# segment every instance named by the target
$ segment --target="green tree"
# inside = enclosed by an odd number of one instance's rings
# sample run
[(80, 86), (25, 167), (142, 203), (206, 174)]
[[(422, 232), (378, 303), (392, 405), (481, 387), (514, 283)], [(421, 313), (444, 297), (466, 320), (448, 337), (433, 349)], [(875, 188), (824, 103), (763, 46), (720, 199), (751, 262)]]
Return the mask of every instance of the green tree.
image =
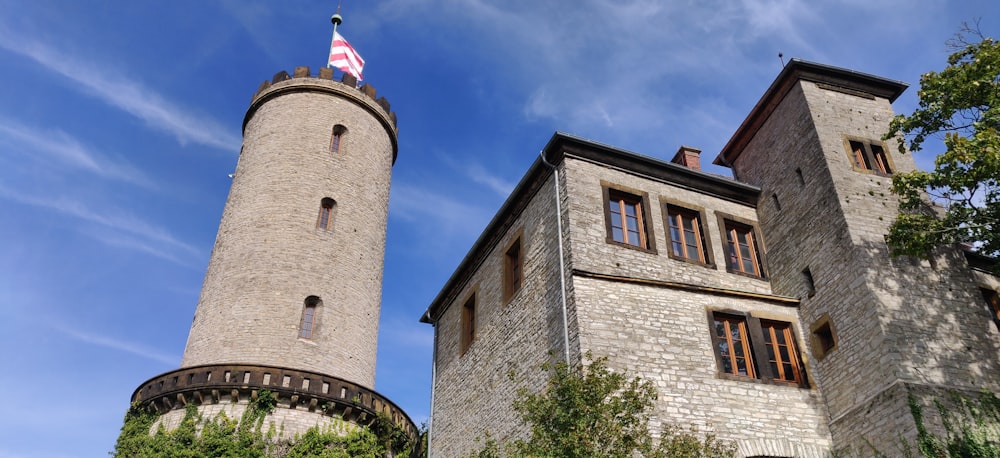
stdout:
[(580, 458), (587, 457), (631, 458), (635, 456), (709, 458), (734, 456), (734, 445), (709, 435), (704, 440), (699, 439), (695, 431), (684, 431), (675, 427), (666, 427), (657, 445), (649, 431), (650, 410), (656, 399), (656, 391), (650, 381), (611, 370), (606, 366), (606, 358), (595, 359), (588, 353), (589, 365), (571, 366), (564, 362), (543, 365), (542, 369), (550, 372), (550, 378), (544, 391), (536, 394), (522, 387), (513, 407), (530, 429), (530, 438), (500, 445), (487, 434), (486, 446), (471, 456), (483, 458), (514, 456)]
[[(892, 192), (900, 197), (899, 216), (891, 227), (887, 239), (894, 256), (903, 255), (926, 257), (937, 247), (957, 243), (970, 243), (982, 254), (996, 256), (1000, 251), (1000, 166), (1000, 43), (982, 35), (977, 24), (965, 24), (959, 34), (948, 43), (954, 51), (948, 59), (948, 65), (941, 72), (930, 72), (921, 76), (918, 108), (908, 116), (898, 115), (892, 121), (885, 139), (901, 136), (900, 151), (904, 153), (906, 144), (912, 152), (919, 151), (928, 137), (943, 137), (945, 152), (936, 158), (934, 170), (898, 173), (893, 177)], [(927, 205), (924, 198), (928, 193), (935, 203), (944, 207), (936, 210)], [(967, 37), (974, 37), (979, 41), (969, 42)]]

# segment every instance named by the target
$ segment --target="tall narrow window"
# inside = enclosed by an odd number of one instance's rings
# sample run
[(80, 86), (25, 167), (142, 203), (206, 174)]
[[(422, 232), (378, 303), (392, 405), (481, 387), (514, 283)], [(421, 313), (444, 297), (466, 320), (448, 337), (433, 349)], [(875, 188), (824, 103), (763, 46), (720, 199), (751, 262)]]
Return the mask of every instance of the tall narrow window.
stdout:
[(873, 172), (877, 174), (887, 176), (893, 173), (887, 153), (881, 144), (869, 141), (855, 140), (846, 140), (848, 148), (854, 164), (854, 168), (858, 170), (865, 170)]
[(810, 297), (814, 296), (816, 292), (814, 279), (809, 268), (807, 266), (802, 272), (808, 296)]
[(346, 134), (347, 130), (345, 126), (339, 124), (334, 126), (332, 132), (330, 148), (331, 152), (335, 153), (339, 153), (341, 148), (342, 137)]
[(460, 353), (463, 354), (467, 351), (476, 337), (476, 297), (474, 293), (462, 307), (462, 318), (461, 316), (462, 332), (460, 342)]
[(510, 246), (507, 250), (504, 257), (503, 283), (504, 289), (504, 301), (508, 300), (514, 296), (521, 288), (523, 279), (523, 263), (521, 243), (521, 239), (519, 236)]
[(706, 264), (707, 254), (700, 216), (698, 212), (667, 204), (668, 225), (671, 242), (671, 254), (678, 257)]
[(795, 345), (795, 338), (789, 323), (766, 321), (761, 321), (761, 325), (767, 350), (770, 367), (774, 380), (788, 382), (801, 383), (801, 371), (799, 365), (799, 360)]
[(727, 248), (727, 267), (730, 271), (743, 273), (756, 276), (762, 276), (758, 249), (754, 234), (752, 227), (726, 220), (725, 224)]
[(982, 288), (981, 291), (982, 295), (990, 309), (993, 319), (997, 321), (1000, 326), (1000, 294), (993, 290)]
[(315, 296), (310, 296), (305, 300), (300, 323), (299, 338), (312, 339), (315, 327), (317, 307), (321, 304), (321, 300)]
[(714, 314), (715, 339), (716, 350), (722, 372), (742, 376), (754, 378), (755, 374), (747, 329), (747, 323), (745, 318), (731, 315)]
[(609, 191), (608, 206), (610, 225), (610, 234), (613, 241), (646, 249), (648, 246), (643, 211), (642, 199), (637, 196), (617, 191)]
[(334, 199), (328, 198), (322, 199), (317, 222), (317, 228), (323, 230), (328, 231), (332, 230), (333, 214), (335, 203)]

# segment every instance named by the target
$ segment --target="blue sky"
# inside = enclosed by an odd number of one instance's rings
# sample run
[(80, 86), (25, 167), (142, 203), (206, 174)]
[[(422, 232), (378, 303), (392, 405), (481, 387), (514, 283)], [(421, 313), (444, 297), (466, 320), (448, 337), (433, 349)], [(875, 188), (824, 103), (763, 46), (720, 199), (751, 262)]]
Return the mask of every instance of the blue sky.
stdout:
[[(4, 396), (0, 427), (0, 457), (103, 457), (112, 448), (132, 391), (147, 378), (178, 367), (239, 149), (243, 113), (258, 84), (280, 70), (324, 65), (336, 1), (108, 1), (0, 0), (0, 169), (0, 391)], [(777, 54), (845, 67), (911, 83), (911, 88), (894, 104), (898, 113), (914, 109), (919, 74), (943, 67), (947, 53), (944, 43), (964, 21), (981, 17), (985, 33), (1000, 37), (1000, 6), (993, 0), (848, 0), (620, 1), (344, 0), (342, 33), (366, 60), (365, 79), (390, 101), (399, 118), (399, 153), (393, 176), (376, 388), (421, 423), (429, 414), (432, 329), (417, 320), (481, 230), (556, 129), (666, 160), (683, 144), (702, 148), (704, 165), (714, 157), (781, 68)], [(934, 150), (930, 144), (917, 158), (926, 167)]]

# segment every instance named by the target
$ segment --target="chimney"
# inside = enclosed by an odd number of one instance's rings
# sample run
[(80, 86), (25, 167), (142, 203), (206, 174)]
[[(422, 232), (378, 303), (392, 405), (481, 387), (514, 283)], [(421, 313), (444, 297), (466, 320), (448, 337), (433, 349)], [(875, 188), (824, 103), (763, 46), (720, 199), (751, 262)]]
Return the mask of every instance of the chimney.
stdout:
[(685, 166), (693, 170), (701, 170), (700, 163), (700, 156), (701, 150), (699, 149), (687, 146), (681, 146), (675, 155), (671, 162)]

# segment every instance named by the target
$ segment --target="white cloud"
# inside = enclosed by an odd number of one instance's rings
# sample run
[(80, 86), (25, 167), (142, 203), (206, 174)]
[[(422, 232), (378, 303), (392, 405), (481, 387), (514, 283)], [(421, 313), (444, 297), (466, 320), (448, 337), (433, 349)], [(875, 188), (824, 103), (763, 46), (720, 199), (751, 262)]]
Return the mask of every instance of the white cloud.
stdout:
[(151, 127), (171, 134), (182, 144), (192, 142), (232, 152), (239, 150), (240, 138), (224, 128), (215, 120), (189, 112), (171, 103), (154, 91), (138, 82), (117, 74), (111, 74), (98, 70), (98, 66), (74, 58), (67, 54), (22, 36), (15, 38), (10, 31), (0, 29), (0, 47), (33, 60), (48, 69), (68, 78), (99, 99), (144, 121)]
[(139, 344), (117, 339), (112, 337), (88, 332), (76, 329), (64, 324), (56, 323), (52, 323), (50, 327), (66, 336), (84, 343), (90, 344), (128, 353), (172, 366), (176, 366), (179, 362), (179, 358), (175, 356), (164, 354)]
[(67, 166), (88, 171), (102, 177), (127, 182), (145, 187), (153, 187), (152, 180), (140, 171), (121, 160), (111, 161), (90, 150), (73, 137), (60, 130), (42, 130), (22, 125), (5, 117), (0, 117), (0, 136), (5, 137), (36, 152), (42, 153), (55, 161), (45, 161), (54, 166)]
[[(81, 202), (65, 198), (49, 198), (27, 195), (15, 192), (0, 186), (0, 197), (22, 204), (55, 211), (59, 213), (103, 226), (110, 229), (138, 236), (146, 241), (141, 243), (132, 240), (103, 237), (102, 241), (120, 246), (139, 250), (172, 260), (176, 257), (165, 253), (177, 253), (185, 257), (191, 258), (203, 255), (200, 249), (177, 239), (168, 232), (141, 219), (115, 210), (94, 211)], [(150, 243), (160, 248), (148, 248)]]
[(435, 233), (438, 240), (458, 236), (468, 236), (480, 233), (491, 217), (491, 213), (481, 208), (451, 197), (434, 193), (425, 189), (405, 184), (395, 183), (392, 188), (390, 203), (390, 216), (394, 218), (402, 218), (423, 231)]

